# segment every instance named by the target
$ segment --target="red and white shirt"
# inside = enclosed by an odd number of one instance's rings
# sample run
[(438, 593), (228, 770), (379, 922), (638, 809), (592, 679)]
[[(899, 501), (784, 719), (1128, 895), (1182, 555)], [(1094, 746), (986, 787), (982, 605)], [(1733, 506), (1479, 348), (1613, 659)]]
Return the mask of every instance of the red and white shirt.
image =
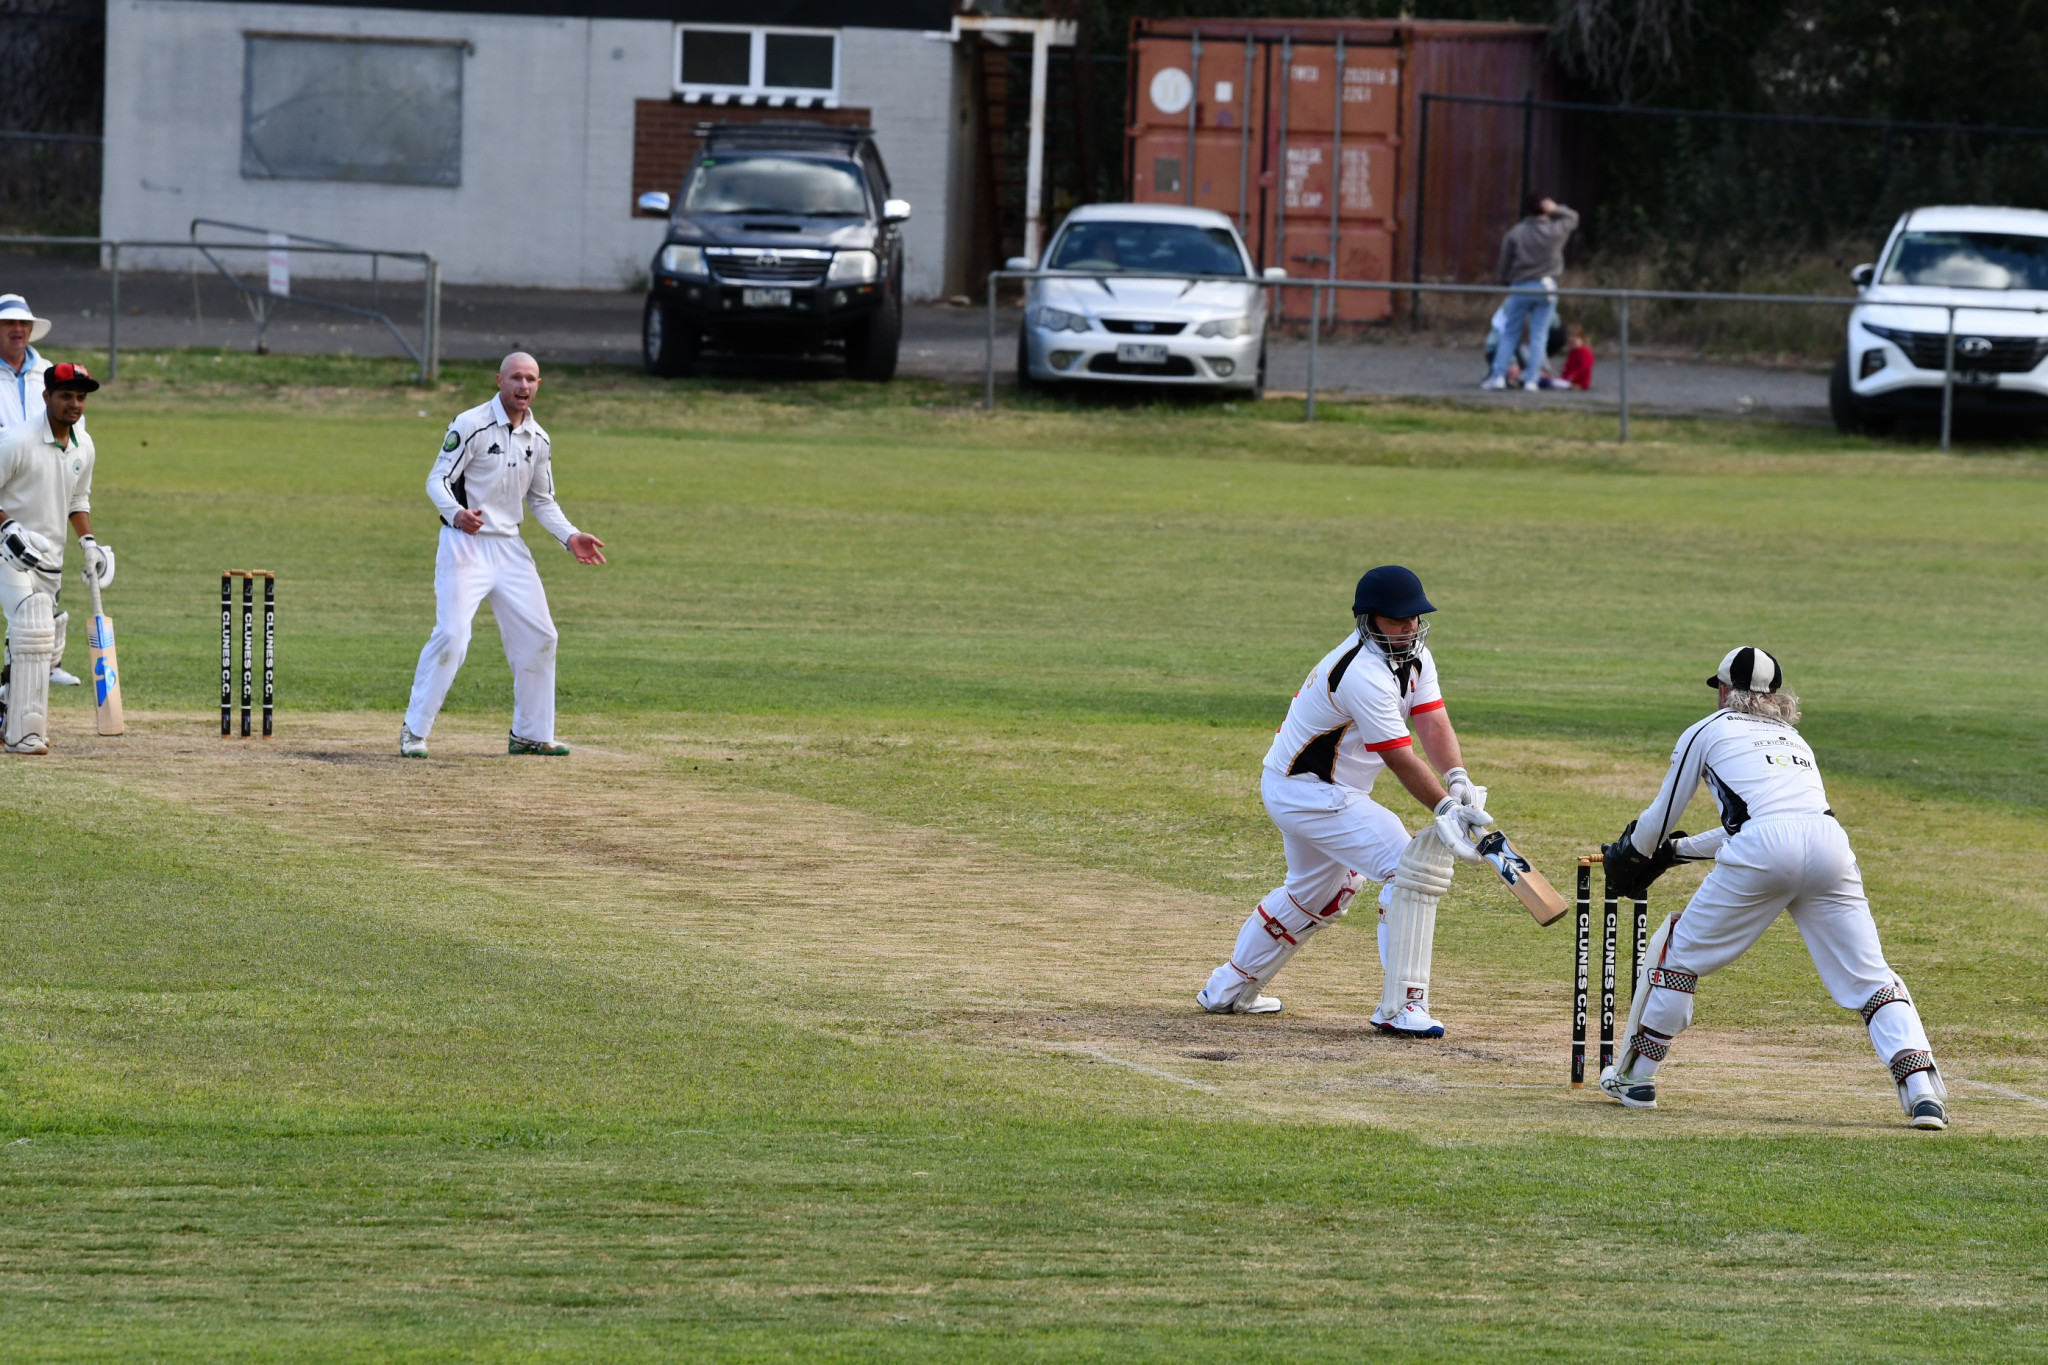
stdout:
[(1411, 745), (1408, 718), (1445, 707), (1433, 658), (1425, 646), (1402, 677), (1397, 677), (1381, 648), (1354, 632), (1315, 666), (1296, 694), (1264, 762), (1266, 769), (1280, 776), (1304, 776), (1368, 792), (1385, 765), (1382, 753)]

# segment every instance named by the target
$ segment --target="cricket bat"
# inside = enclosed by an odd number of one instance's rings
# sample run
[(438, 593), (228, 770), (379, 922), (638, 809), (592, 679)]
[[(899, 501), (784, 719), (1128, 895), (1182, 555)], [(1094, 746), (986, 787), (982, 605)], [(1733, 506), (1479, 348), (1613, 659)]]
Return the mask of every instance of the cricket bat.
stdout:
[(92, 613), (88, 636), (98, 735), (119, 736), (125, 731), (114, 631), (110, 620), (103, 611), (98, 577), (89, 573), (87, 577), (90, 590)]
[(1563, 916), (1567, 908), (1566, 903), (1542, 874), (1534, 869), (1532, 864), (1509, 845), (1504, 832), (1496, 830), (1480, 840), (1476, 846), (1482, 858), (1495, 868), (1502, 880), (1522, 902), (1539, 925), (1548, 925)]

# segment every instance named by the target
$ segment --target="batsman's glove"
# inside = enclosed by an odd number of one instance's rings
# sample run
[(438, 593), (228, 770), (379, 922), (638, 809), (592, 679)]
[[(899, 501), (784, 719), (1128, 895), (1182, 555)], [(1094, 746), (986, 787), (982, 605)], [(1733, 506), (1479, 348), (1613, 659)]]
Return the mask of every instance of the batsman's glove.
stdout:
[(1486, 805), (1488, 789), (1473, 783), (1467, 770), (1461, 766), (1452, 769), (1445, 776), (1445, 786), (1450, 795), (1456, 797), (1462, 806), (1483, 810)]
[(1455, 796), (1446, 795), (1433, 810), (1434, 826), (1440, 839), (1458, 860), (1477, 864), (1484, 861), (1472, 839), (1471, 832), (1492, 823), (1491, 817), (1482, 810), (1461, 806)]
[(81, 578), (90, 587), (95, 575), (102, 590), (111, 585), (115, 575), (115, 557), (110, 547), (100, 545), (90, 533), (80, 536), (80, 545), (84, 562), (81, 566)]
[(17, 520), (10, 518), (0, 523), (0, 560), (24, 572), (48, 572), (57, 562), (56, 551), (43, 536), (21, 525)]
[(1677, 839), (1688, 837), (1680, 830), (1668, 838), (1650, 855), (1640, 854), (1632, 840), (1637, 821), (1631, 820), (1616, 841), (1603, 847), (1603, 868), (1606, 887), (1611, 894), (1623, 899), (1642, 898), (1657, 878), (1681, 861), (1686, 861), (1675, 847)]

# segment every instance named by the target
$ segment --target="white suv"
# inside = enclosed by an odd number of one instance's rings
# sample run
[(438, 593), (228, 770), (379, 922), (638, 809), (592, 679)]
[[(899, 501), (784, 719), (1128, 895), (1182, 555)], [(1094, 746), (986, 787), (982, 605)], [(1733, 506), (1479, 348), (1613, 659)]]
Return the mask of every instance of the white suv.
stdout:
[(1837, 360), (1830, 386), (1830, 407), (1836, 426), (1844, 432), (1881, 429), (1899, 417), (1939, 413), (1947, 361), (1950, 307), (1954, 305), (1954, 411), (1981, 415), (2048, 416), (2048, 310), (2048, 300), (2048, 211), (1963, 206), (1917, 208), (1903, 215), (1893, 229), (1877, 265), (1858, 266), (1852, 275), (1863, 299), (1849, 314), (1846, 350)]

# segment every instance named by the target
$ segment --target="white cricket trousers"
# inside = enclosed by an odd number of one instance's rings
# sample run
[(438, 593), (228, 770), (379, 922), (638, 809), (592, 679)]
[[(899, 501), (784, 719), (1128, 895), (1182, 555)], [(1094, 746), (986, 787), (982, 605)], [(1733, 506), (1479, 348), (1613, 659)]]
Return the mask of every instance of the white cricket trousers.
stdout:
[[(1281, 833), (1287, 866), (1287, 881), (1267, 895), (1242, 926), (1229, 961), (1216, 969), (1200, 996), (1203, 1007), (1222, 1011), (1230, 1001), (1250, 1002), (1312, 933), (1344, 914), (1361, 878), (1382, 883), (1381, 906), (1386, 906), (1390, 884), (1410, 837), (1397, 816), (1359, 789), (1325, 783), (1313, 777), (1288, 777), (1264, 769), (1261, 791), (1269, 815)], [(1385, 925), (1382, 921), (1380, 946), (1383, 963), (1386, 955)]]
[(1852, 849), (1841, 825), (1830, 815), (1801, 815), (1752, 819), (1718, 851), (1715, 864), (1673, 926), (1660, 962), (1655, 967), (1641, 1023), (1665, 1038), (1674, 1037), (1691, 1023), (1696, 981), (1728, 965), (1757, 942), (1781, 912), (1791, 915), (1826, 989), (1838, 1007), (1860, 1011), (1880, 1059), (1891, 1064), (1903, 1053), (1924, 1053), (1931, 1047), (1909, 993), (1885, 958)]
[(435, 567), (436, 624), (420, 658), (404, 724), (414, 735), (427, 738), (464, 659), (471, 639), (473, 617), (482, 601), (490, 601), (513, 678), (513, 734), (525, 740), (554, 741), (557, 635), (537, 568), (527, 545), (518, 536), (470, 535), (442, 526)]

